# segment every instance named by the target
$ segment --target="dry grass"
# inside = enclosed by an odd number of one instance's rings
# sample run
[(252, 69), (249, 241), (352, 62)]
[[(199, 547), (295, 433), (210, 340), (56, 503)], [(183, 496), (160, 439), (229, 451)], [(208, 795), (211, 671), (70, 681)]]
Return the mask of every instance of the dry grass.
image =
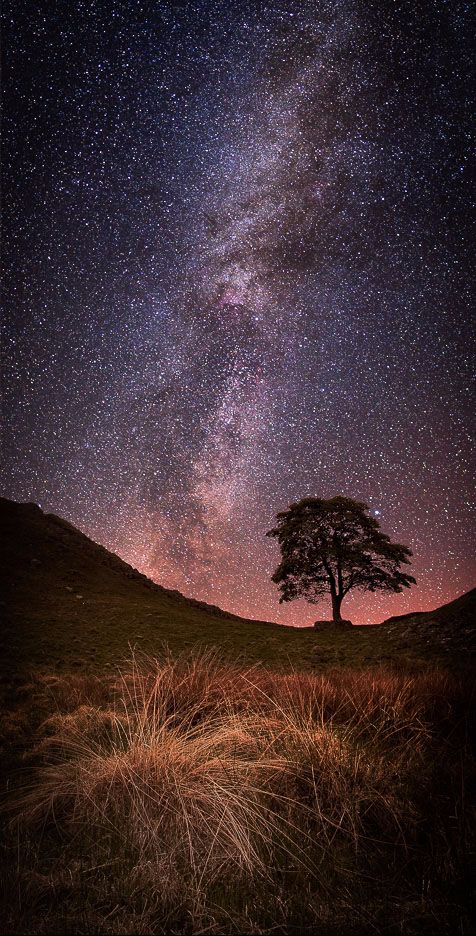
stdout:
[[(25, 843), (17, 875), (24, 908), (10, 909), (11, 932), (116, 932), (153, 933), (334, 931), (372, 932), (385, 917), (391, 932), (422, 932), (439, 922), (450, 931), (456, 918), (461, 932), (467, 932), (463, 910), (449, 907), (446, 889), (462, 875), (460, 839), (464, 821), (462, 774), (465, 695), (454, 680), (438, 672), (408, 677), (387, 671), (277, 674), (261, 669), (226, 666), (211, 652), (184, 660), (134, 658), (129, 668), (116, 679), (48, 677), (40, 687), (57, 709), (44, 723), (32, 757), (40, 764), (33, 782), (13, 799)], [(37, 867), (39, 838), (50, 857), (40, 872)]]

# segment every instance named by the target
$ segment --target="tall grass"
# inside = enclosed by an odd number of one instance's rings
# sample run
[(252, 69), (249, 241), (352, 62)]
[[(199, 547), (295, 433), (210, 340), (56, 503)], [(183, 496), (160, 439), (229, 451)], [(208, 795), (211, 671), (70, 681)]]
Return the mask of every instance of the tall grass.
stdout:
[[(47, 913), (42, 917), (33, 896), (27, 914), (11, 911), (21, 931), (124, 932), (220, 932), (371, 931), (384, 923), (396, 932), (419, 932), (425, 923), (465, 927), (464, 912), (449, 901), (448, 891), (463, 874), (460, 841), (465, 816), (461, 766), (464, 748), (465, 695), (455, 682), (439, 672), (409, 677), (383, 671), (279, 674), (261, 669), (225, 665), (212, 652), (185, 659), (134, 658), (118, 679), (47, 678), (42, 687), (58, 708), (45, 722), (33, 756), (39, 764), (34, 783), (15, 797), (15, 809), (31, 849), (40, 836), (51, 856), (42, 873), (49, 897)], [(27, 891), (39, 871), (20, 867), (20, 887)], [(58, 891), (66, 894), (58, 911)], [(64, 867), (71, 873), (65, 886)]]

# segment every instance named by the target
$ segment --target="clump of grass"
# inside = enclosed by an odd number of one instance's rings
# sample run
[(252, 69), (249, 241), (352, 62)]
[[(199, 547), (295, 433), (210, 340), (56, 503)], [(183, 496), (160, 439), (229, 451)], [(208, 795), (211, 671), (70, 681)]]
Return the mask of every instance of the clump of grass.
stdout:
[(86, 673), (69, 673), (67, 677), (59, 675), (36, 673), (34, 677), (34, 682), (40, 692), (50, 700), (50, 704), (60, 711), (73, 711), (83, 704), (100, 707), (108, 704), (111, 698), (111, 694), (115, 681), (112, 675), (102, 676)]
[[(42, 762), (34, 784), (16, 797), (16, 809), (32, 842), (41, 830), (50, 850), (70, 865), (68, 900), (72, 930), (86, 912), (94, 917), (94, 932), (153, 932), (262, 932), (310, 927), (324, 932), (345, 927), (372, 930), (384, 905), (392, 904), (396, 927), (406, 901), (411, 917), (433, 918), (446, 881), (460, 874), (456, 825), (462, 823), (461, 748), (455, 733), (464, 708), (462, 693), (453, 680), (440, 673), (405, 676), (385, 671), (277, 674), (257, 667), (246, 669), (222, 663), (214, 653), (201, 653), (185, 660), (135, 658), (119, 677), (101, 682), (75, 676), (73, 709), (65, 677), (44, 684), (60, 706), (44, 723), (34, 756)], [(449, 768), (435, 783), (434, 757), (444, 743)], [(84, 894), (84, 875), (89, 883), (87, 900)]]

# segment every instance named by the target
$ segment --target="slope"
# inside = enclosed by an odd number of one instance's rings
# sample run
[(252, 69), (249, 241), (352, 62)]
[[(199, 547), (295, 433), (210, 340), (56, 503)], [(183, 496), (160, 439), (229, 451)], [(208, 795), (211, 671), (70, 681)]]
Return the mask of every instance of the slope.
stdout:
[(177, 653), (198, 644), (219, 644), (232, 655), (243, 653), (253, 657), (286, 659), (289, 651), (293, 654), (293, 638), (297, 634), (285, 627), (265, 622), (248, 621), (155, 584), (119, 558), (91, 540), (65, 520), (43, 512), (36, 504), (20, 504), (0, 498), (1, 543), (0, 548), (0, 575), (2, 591), (3, 645), (0, 649), (8, 668), (88, 666), (98, 670), (126, 656), (131, 645), (148, 652), (159, 652), (166, 642)]
[(338, 665), (366, 667), (381, 663), (416, 668), (441, 662), (458, 668), (474, 655), (476, 590), (431, 613), (409, 615), (372, 627), (356, 627), (349, 631), (318, 634), (311, 628), (295, 629), (267, 622), (245, 620), (155, 584), (61, 518), (45, 513), (36, 504), (20, 504), (0, 498), (0, 575), (2, 590), (2, 623), (0, 652), (7, 676), (37, 668), (67, 670), (77, 668), (99, 672), (120, 662), (134, 647), (154, 655), (163, 651), (166, 644), (175, 655), (198, 646), (214, 646), (227, 656), (248, 663), (262, 662), (273, 667), (322, 668)]

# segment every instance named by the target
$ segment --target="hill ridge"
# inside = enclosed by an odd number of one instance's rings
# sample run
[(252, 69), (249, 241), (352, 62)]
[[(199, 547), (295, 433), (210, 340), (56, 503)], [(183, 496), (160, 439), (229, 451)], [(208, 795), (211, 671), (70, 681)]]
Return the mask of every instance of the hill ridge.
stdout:
[(113, 569), (127, 578), (139, 582), (148, 589), (167, 595), (176, 600), (187, 604), (214, 616), (221, 616), (228, 620), (243, 621), (253, 620), (256, 624), (280, 627), (286, 626), (273, 622), (256, 619), (248, 619), (204, 601), (186, 596), (176, 589), (171, 589), (157, 583), (123, 559), (116, 553), (94, 540), (69, 521), (51, 512), (46, 512), (37, 504), (33, 502), (17, 502), (0, 496), (0, 513), (10, 510), (34, 516), (38, 514), (66, 533), (70, 533), (79, 541), (87, 545), (97, 559), (106, 567)]
[(381, 623), (384, 624), (403, 623), (412, 619), (416, 619), (431, 618), (436, 620), (444, 615), (447, 617), (452, 611), (456, 614), (470, 602), (472, 604), (476, 603), (476, 587), (448, 602), (430, 611), (422, 611), (410, 612), (400, 615), (393, 615)]
[(0, 497), (1, 542), (0, 575), (3, 581), (0, 658), (7, 673), (34, 668), (71, 670), (75, 665), (98, 671), (123, 660), (133, 647), (154, 656), (166, 647), (176, 655), (200, 647), (212, 647), (216, 652), (251, 665), (258, 663), (280, 668), (317, 669), (345, 666), (368, 667), (375, 665), (410, 666), (449, 665), (457, 667), (470, 665), (475, 646), (476, 589), (433, 612), (417, 612), (370, 626), (356, 626), (343, 633), (318, 634), (312, 627), (290, 627), (272, 622), (246, 619), (157, 584), (64, 519), (33, 504), (20, 504)]

